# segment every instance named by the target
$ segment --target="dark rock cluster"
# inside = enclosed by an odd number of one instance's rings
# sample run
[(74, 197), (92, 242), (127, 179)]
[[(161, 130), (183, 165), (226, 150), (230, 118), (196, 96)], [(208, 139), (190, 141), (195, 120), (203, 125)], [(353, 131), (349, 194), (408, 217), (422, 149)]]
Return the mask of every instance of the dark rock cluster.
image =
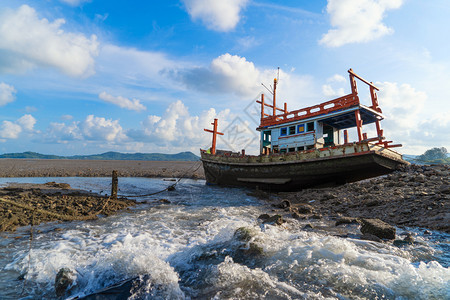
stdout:
[(306, 189), (299, 192), (285, 193), (278, 194), (278, 201), (289, 201), (293, 217), (301, 219), (311, 218), (311, 214), (317, 217), (323, 216), (339, 217), (340, 224), (356, 222), (356, 218), (363, 219), (378, 219), (395, 226), (420, 227), (450, 233), (450, 165), (433, 165), (425, 166), (411, 165), (388, 175), (335, 187), (316, 189)]

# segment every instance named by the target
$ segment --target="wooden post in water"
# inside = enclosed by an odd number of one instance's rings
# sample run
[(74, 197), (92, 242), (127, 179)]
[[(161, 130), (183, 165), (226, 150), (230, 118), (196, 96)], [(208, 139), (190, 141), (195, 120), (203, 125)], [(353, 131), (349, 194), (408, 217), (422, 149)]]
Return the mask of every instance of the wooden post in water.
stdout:
[(112, 181), (111, 194), (111, 198), (115, 200), (117, 200), (118, 182), (118, 174), (117, 170), (113, 170), (112, 173)]

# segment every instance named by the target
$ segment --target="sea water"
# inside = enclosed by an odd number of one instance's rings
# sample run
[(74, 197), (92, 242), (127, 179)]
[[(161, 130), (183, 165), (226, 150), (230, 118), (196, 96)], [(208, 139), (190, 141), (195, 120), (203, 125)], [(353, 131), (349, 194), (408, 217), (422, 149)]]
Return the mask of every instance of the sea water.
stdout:
[[(208, 186), (201, 180), (182, 180), (174, 191), (167, 191), (153, 196), (136, 198), (141, 204), (118, 214), (92, 221), (41, 224), (32, 228), (34, 235), (30, 243), (30, 227), (23, 227), (12, 233), (1, 233), (0, 238), (0, 299), (57, 299), (54, 284), (56, 275), (61, 268), (69, 268), (73, 273), (73, 281), (64, 298), (82, 297), (129, 278), (139, 277), (141, 283), (132, 290), (130, 299), (450, 299), (449, 235), (439, 232), (423, 235), (424, 229), (409, 229), (415, 236), (416, 244), (399, 246), (357, 239), (357, 225), (349, 225), (338, 230), (327, 220), (290, 220), (281, 226), (262, 224), (256, 219), (263, 213), (275, 214), (268, 203), (248, 195), (249, 190)], [(73, 187), (100, 193), (110, 193), (110, 178), (2, 178), (0, 185), (10, 182), (44, 183), (50, 181), (69, 183)], [(145, 178), (119, 178), (119, 194), (134, 195), (148, 194), (162, 190), (174, 182)], [(243, 227), (251, 234), (245, 240), (237, 239), (236, 230)], [(312, 224), (315, 229), (303, 229), (306, 223)], [(397, 233), (401, 234), (405, 231), (398, 228)], [(342, 234), (345, 230), (351, 234)]]

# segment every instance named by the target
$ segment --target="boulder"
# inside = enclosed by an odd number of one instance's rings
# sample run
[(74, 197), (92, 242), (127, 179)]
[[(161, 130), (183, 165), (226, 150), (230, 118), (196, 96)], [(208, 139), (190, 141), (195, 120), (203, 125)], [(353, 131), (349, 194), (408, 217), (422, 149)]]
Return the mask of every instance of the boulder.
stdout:
[(362, 225), (360, 229), (360, 231), (364, 234), (371, 234), (381, 239), (387, 239), (391, 240), (395, 239), (395, 235), (396, 231), (395, 227), (392, 226), (378, 219), (362, 219)]
[(299, 214), (310, 214), (314, 212), (314, 207), (308, 204), (302, 204), (297, 207), (297, 209)]
[(75, 278), (74, 274), (70, 269), (66, 268), (61, 268), (57, 274), (55, 278), (55, 291), (57, 296), (59, 297), (63, 296), (66, 292), (68, 288), (73, 282)]

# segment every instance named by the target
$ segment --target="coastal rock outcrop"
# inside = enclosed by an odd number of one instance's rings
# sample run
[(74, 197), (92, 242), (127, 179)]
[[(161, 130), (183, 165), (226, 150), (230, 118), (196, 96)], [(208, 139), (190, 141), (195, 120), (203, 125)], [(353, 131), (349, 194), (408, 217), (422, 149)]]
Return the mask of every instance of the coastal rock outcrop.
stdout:
[(396, 228), (378, 219), (363, 219), (361, 220), (362, 224), (360, 231), (364, 234), (368, 234), (373, 235), (381, 239), (383, 239), (394, 240), (395, 238)]

